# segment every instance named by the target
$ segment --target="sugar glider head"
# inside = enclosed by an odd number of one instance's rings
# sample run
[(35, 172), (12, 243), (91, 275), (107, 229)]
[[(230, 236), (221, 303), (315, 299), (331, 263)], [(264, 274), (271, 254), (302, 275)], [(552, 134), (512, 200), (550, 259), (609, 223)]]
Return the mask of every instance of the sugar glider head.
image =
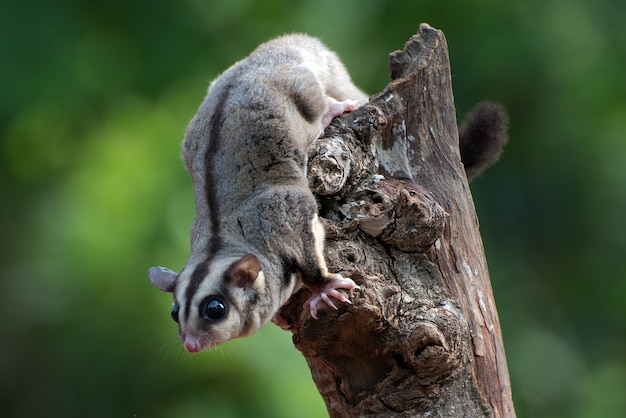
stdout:
[(230, 257), (215, 259), (211, 261), (189, 265), (179, 274), (163, 267), (152, 267), (148, 273), (151, 281), (159, 290), (174, 293), (174, 303), (171, 314), (173, 319), (178, 323), (178, 333), (187, 352), (196, 352), (216, 346), (237, 337), (249, 335), (259, 330), (262, 325), (267, 322), (278, 308), (268, 295), (265, 284), (265, 277), (258, 257), (253, 254), (247, 254), (241, 257)]

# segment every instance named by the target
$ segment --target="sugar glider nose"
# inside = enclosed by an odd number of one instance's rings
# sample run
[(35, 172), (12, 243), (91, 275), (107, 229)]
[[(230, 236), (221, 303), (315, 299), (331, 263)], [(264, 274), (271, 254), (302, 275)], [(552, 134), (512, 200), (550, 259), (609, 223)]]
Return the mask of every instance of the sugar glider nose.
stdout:
[(184, 343), (184, 347), (187, 352), (192, 353), (200, 352), (202, 350), (202, 346), (197, 338), (196, 338), (189, 336), (185, 336)]

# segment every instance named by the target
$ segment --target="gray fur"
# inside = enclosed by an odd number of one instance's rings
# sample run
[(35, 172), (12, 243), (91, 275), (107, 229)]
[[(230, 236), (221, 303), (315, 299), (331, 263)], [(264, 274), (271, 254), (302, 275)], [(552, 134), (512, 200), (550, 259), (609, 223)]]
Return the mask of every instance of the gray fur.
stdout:
[[(301, 283), (312, 289), (311, 314), (315, 316), (317, 302), (330, 296), (347, 301), (335, 288), (353, 289), (357, 286), (350, 280), (328, 272), (323, 257), (323, 230), (317, 218), (317, 206), (306, 179), (306, 149), (322, 132), (334, 116), (353, 109), (357, 102), (364, 103), (368, 98), (353, 85), (347, 72), (337, 57), (317, 40), (305, 35), (288, 35), (261, 45), (250, 56), (234, 65), (212, 82), (207, 95), (188, 127), (183, 144), (183, 158), (194, 185), (196, 212), (191, 231), (191, 252), (186, 266), (180, 274), (152, 268), (149, 277), (160, 290), (172, 291), (179, 310), (179, 332), (188, 351), (197, 351), (254, 332), (271, 319)], [(228, 314), (218, 322), (202, 318), (202, 304), (210, 294), (219, 296), (228, 305)]]

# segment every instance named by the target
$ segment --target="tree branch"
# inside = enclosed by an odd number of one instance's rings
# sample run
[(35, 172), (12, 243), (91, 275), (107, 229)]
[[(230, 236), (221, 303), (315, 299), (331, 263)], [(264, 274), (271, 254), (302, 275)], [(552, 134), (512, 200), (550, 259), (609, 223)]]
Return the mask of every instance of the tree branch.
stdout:
[(315, 381), (332, 417), (360, 416), (515, 417), (501, 335), (473, 202), (460, 156), (447, 48), (443, 33), (423, 24), (402, 50), (390, 55), (390, 71), (393, 81), (368, 104), (334, 121), (310, 152), (309, 171), (311, 186), (320, 198), (322, 216), (327, 226), (327, 257), (329, 268), (352, 278), (362, 289), (352, 292), (353, 305), (342, 304), (337, 311), (322, 308), (316, 321), (301, 307), (308, 296), (306, 288), (297, 293), (281, 312), (292, 325), (294, 344), (306, 358)]

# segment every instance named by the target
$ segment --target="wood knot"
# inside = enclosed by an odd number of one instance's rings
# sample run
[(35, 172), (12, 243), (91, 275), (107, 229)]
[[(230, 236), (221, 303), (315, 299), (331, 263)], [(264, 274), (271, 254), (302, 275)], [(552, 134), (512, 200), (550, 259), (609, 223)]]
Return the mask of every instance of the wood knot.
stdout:
[(430, 193), (416, 185), (396, 180), (391, 181), (383, 180), (369, 188), (363, 190), (355, 195), (353, 201), (340, 206), (339, 210), (352, 224), (356, 224), (364, 232), (372, 237), (379, 238), (387, 244), (402, 251), (409, 252), (422, 251), (434, 244), (441, 235), (447, 218), (447, 214)]
[(442, 235), (447, 217), (447, 213), (438, 203), (431, 194), (420, 188), (409, 189), (401, 188), (396, 190), (397, 196), (392, 220), (382, 233), (381, 238), (384, 242), (402, 251), (408, 252), (421, 251), (433, 245)]
[(402, 367), (410, 367), (414, 369), (417, 379), (422, 385), (439, 383), (453, 375), (461, 364), (462, 356), (460, 333), (462, 327), (449, 311), (437, 309), (427, 315), (432, 319), (424, 320), (418, 320), (410, 335), (406, 337), (412, 343), (402, 345), (400, 362)]
[(340, 138), (331, 138), (323, 141), (318, 141), (314, 142), (309, 151), (310, 160), (308, 164), (308, 172), (309, 186), (313, 192), (323, 196), (330, 195), (337, 193), (343, 188), (350, 175), (351, 167), (351, 153), (347, 148), (344, 141)]

